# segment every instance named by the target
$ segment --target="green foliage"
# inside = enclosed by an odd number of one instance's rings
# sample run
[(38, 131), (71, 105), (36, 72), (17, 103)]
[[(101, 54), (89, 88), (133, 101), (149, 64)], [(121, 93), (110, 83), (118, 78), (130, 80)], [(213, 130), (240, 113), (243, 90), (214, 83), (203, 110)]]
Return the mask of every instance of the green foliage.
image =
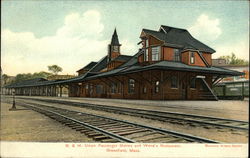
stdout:
[(5, 85), (11, 83), (11, 77), (6, 74), (3, 74), (1, 77), (1, 82), (2, 80), (1, 84)]
[(229, 63), (231, 65), (249, 65), (249, 61), (245, 61), (247, 60), (237, 58), (235, 54), (233, 52), (230, 57), (229, 55), (226, 56), (222, 56), (218, 58), (221, 59), (225, 59), (227, 63)]
[(42, 71), (40, 72), (36, 72), (32, 74), (30, 73), (17, 74), (15, 78), (14, 82), (20, 82), (20, 81), (32, 79), (37, 78), (47, 78), (47, 77), (52, 75), (51, 73)]
[(63, 70), (60, 66), (56, 65), (50, 65), (52, 66), (48, 66), (48, 70), (52, 72), (52, 73), (56, 75)]

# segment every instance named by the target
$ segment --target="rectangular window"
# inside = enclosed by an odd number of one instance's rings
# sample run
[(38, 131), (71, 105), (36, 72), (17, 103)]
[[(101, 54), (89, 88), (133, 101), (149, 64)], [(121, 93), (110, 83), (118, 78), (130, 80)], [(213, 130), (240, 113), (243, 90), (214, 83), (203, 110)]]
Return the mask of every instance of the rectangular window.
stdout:
[(96, 85), (96, 93), (98, 94), (102, 94), (103, 92), (103, 85)]
[(90, 94), (93, 94), (93, 86), (94, 85), (90, 84), (89, 89)]
[(196, 88), (196, 78), (195, 77), (191, 79), (190, 88)]
[(178, 78), (176, 76), (172, 76), (171, 79), (171, 88), (178, 88)]
[(174, 49), (174, 61), (180, 61), (180, 50), (178, 49)]
[(196, 52), (191, 52), (190, 57), (190, 63), (193, 64), (195, 63), (195, 58), (194, 53)]
[(148, 39), (144, 40), (146, 41), (146, 45), (145, 46), (146, 48), (149, 47), (149, 43)]
[(111, 86), (111, 93), (116, 93), (117, 88), (117, 84), (116, 83), (112, 83)]
[(159, 91), (159, 87), (160, 83), (161, 82), (157, 81), (155, 83), (155, 93), (158, 93)]
[(144, 54), (144, 61), (148, 61), (148, 49), (146, 47)]
[(129, 79), (128, 86), (128, 93), (132, 93), (131, 94), (135, 92), (135, 80), (133, 79)]
[(159, 46), (157, 47), (152, 47), (152, 61), (156, 61), (160, 60), (160, 48), (162, 47)]

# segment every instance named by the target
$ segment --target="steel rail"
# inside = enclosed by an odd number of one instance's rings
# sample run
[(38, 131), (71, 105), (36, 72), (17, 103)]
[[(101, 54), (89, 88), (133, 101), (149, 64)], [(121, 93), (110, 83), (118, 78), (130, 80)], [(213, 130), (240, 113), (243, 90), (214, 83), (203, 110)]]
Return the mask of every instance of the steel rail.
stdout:
[[(229, 121), (232, 123), (243, 123), (247, 125), (248, 123), (249, 122), (239, 120), (229, 119), (214, 117), (205, 116), (201, 115), (197, 115), (187, 114), (172, 112), (165, 112), (153, 110), (137, 109), (122, 107), (116, 107), (112, 106), (104, 105), (93, 104), (76, 102), (70, 101), (52, 100), (48, 100), (32, 98), (32, 100), (35, 100), (52, 103), (58, 103), (67, 105), (69, 104), (79, 107), (83, 106), (86, 107), (93, 109), (97, 109), (105, 111), (106, 110), (114, 110), (116, 113), (119, 112), (139, 114), (145, 116), (149, 116), (154, 117), (155, 120), (157, 116), (160, 119), (157, 119), (163, 121), (162, 117), (163, 118), (174, 120), (176, 120), (190, 122), (201, 124), (211, 125), (214, 126), (241, 130), (248, 131), (249, 129), (247, 128), (229, 125), (214, 123), (216, 122), (209, 122), (200, 120), (196, 120), (185, 118), (181, 118), (175, 117), (175, 116), (179, 116), (183, 117), (184, 116), (188, 117), (192, 117), (200, 119), (211, 119), (211, 121)], [(174, 116), (167, 116), (165, 116), (169, 114), (172, 115), (176, 115)], [(159, 113), (157, 114), (152, 114), (154, 113)]]
[[(45, 105), (41, 105), (37, 103), (35, 104), (41, 106), (45, 107), (52, 108), (60, 110), (62, 110), (70, 112), (74, 112), (95, 117), (111, 120), (132, 125), (139, 127), (140, 127), (152, 130), (159, 132), (163, 134), (167, 134), (181, 138), (186, 140), (198, 142), (207, 143), (220, 143), (220, 142), (213, 140), (196, 136), (188, 134), (186, 134), (170, 130), (160, 128), (149, 126), (144, 125), (127, 121), (123, 120), (116, 119), (114, 118), (97, 115), (86, 113), (71, 110), (55, 107), (53, 107)], [(91, 128), (95, 127), (85, 123), (82, 124), (85, 124)], [(102, 131), (103, 130), (99, 128), (95, 128), (98, 130)], [(60, 113), (58, 113), (51, 111), (52, 112), (58, 115)], [(120, 136), (115, 134), (115, 137), (120, 137)], [(128, 141), (135, 142), (132, 140), (128, 139)], [(112, 137), (114, 133), (111, 133)], [(74, 121), (78, 121), (73, 119), (72, 119)], [(32, 104), (34, 104), (33, 102)]]
[[(79, 121), (75, 119), (71, 118), (56, 112), (49, 110), (40, 108), (36, 106), (36, 107), (29, 105), (26, 103), (22, 103), (22, 104), (18, 103), (18, 105), (26, 107), (28, 106), (28, 108), (30, 107), (39, 109), (40, 110), (48, 112), (61, 117), (66, 118), (66, 119), (77, 123), (90, 128), (101, 133), (105, 134), (105, 135), (117, 140), (122, 141), (120, 142), (135, 143), (133, 140), (126, 138), (122, 136), (120, 136), (114, 133), (106, 131), (97, 127), (91, 125), (87, 123), (85, 123), (81, 121)], [(25, 105), (21, 105), (23, 104), (27, 104)]]

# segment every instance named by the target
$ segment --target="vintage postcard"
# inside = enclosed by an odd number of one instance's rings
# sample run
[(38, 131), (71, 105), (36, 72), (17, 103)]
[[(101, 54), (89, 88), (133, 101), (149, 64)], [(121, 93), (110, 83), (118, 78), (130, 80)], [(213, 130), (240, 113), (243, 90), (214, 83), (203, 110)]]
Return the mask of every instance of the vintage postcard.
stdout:
[(129, 157), (155, 157), (160, 158), (171, 157), (248, 157), (249, 124), (249, 1), (181, 1), (139, 0), (135, 1), (129, 0), (110, 1), (66, 0), (2, 0), (1, 5), (1, 114), (1, 157)]

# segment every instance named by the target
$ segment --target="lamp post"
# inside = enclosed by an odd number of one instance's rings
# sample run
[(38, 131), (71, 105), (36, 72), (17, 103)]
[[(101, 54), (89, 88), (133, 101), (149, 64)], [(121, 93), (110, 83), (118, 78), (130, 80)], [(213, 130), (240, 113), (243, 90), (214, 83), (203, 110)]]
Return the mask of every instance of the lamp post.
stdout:
[(15, 89), (13, 92), (13, 103), (11, 109), (9, 109), (9, 110), (13, 111), (11, 110), (16, 110), (15, 99)]

